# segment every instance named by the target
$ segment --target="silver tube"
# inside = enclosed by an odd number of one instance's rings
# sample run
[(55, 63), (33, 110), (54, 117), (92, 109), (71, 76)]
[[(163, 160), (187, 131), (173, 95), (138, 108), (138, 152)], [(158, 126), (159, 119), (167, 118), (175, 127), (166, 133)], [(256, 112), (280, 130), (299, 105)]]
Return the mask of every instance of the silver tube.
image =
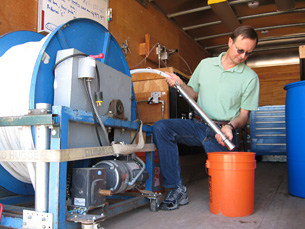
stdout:
[[(35, 211), (42, 212), (47, 212), (48, 210), (48, 199), (49, 177), (49, 163), (43, 162), (36, 162), (35, 189)], [(40, 126), (35, 126), (35, 144), (36, 150), (42, 150), (49, 149), (50, 147), (50, 130), (48, 126), (42, 125), (38, 125)], [(40, 103), (36, 105), (36, 109), (49, 110), (50, 110), (51, 106), (50, 104)]]
[(226, 145), (227, 147), (230, 151), (234, 149), (235, 149), (235, 145), (224, 135), (218, 127), (205, 113), (198, 105), (193, 98), (189, 96), (181, 86), (176, 82), (175, 84), (175, 88), (184, 98), (195, 110), (200, 116), (200, 117), (204, 119), (213, 130), (213, 131), (221, 136), (223, 141)]
[[(193, 98), (190, 97), (180, 85), (176, 82), (175, 84), (175, 88), (183, 97), (192, 107), (192, 108), (196, 110), (199, 115), (209, 124), (214, 131), (215, 133), (219, 134), (222, 138), (227, 147), (230, 151), (234, 149), (235, 149), (235, 145), (224, 135), (218, 127), (205, 113), (198, 105)], [(159, 70), (153, 69), (135, 69), (130, 71), (131, 74), (142, 73), (153, 73), (158, 74), (166, 78), (166, 77), (170, 77), (169, 75)]]
[(128, 183), (129, 186), (132, 186), (137, 180), (144, 171), (146, 167), (145, 168), (145, 163), (138, 157), (135, 158), (141, 163), (142, 167), (142, 168), (135, 178), (131, 181), (129, 182)]

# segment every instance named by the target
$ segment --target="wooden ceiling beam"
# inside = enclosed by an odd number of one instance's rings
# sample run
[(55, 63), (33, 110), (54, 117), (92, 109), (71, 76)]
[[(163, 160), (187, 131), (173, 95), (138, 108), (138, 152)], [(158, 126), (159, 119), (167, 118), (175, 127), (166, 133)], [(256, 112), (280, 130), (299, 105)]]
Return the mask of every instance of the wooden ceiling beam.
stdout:
[(226, 0), (208, 0), (208, 5), (210, 5), (215, 14), (219, 17), (225, 27), (231, 32), (241, 25), (233, 10), (229, 4)]
[(295, 0), (275, 0), (276, 6), (278, 11), (287, 11), (295, 9)]

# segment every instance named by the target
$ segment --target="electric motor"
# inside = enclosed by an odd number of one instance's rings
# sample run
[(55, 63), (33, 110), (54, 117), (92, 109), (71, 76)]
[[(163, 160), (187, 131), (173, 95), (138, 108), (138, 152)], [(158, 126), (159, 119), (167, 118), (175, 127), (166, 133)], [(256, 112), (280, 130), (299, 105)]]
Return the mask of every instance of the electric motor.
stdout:
[(136, 160), (107, 160), (101, 161), (93, 167), (100, 168), (106, 168), (106, 189), (111, 190), (114, 194), (121, 193), (127, 190), (130, 190), (136, 186), (141, 184), (143, 182), (148, 179), (148, 174), (144, 167), (145, 166), (144, 162), (142, 165)]

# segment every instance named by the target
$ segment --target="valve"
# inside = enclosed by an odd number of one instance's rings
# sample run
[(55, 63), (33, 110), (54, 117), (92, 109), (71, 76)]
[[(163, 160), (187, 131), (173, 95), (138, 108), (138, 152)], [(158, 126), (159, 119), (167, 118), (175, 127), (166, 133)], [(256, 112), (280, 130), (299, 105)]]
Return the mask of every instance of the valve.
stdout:
[(3, 211), (3, 206), (0, 202), (0, 222), (1, 220), (1, 219)]
[(104, 54), (102, 53), (101, 53), (97, 55), (89, 55), (90, 58), (96, 58), (103, 59), (104, 58)]

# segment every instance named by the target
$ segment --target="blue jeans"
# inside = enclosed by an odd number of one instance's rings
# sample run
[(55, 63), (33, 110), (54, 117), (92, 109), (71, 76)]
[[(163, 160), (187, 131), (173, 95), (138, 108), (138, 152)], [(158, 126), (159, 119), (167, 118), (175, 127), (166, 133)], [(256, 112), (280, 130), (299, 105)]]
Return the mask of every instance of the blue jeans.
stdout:
[[(202, 123), (198, 120), (182, 119), (167, 119), (157, 121), (153, 126), (153, 134), (154, 142), (157, 148), (159, 157), (160, 165), (161, 172), (164, 178), (163, 186), (166, 188), (177, 188), (177, 186), (182, 185), (181, 169), (180, 162), (178, 147), (178, 143), (190, 146), (203, 146), (206, 153), (207, 152), (219, 152), (228, 151), (227, 147), (221, 145), (216, 141), (215, 136), (215, 132), (206, 124)], [(236, 142), (236, 134), (234, 134), (233, 143)]]

